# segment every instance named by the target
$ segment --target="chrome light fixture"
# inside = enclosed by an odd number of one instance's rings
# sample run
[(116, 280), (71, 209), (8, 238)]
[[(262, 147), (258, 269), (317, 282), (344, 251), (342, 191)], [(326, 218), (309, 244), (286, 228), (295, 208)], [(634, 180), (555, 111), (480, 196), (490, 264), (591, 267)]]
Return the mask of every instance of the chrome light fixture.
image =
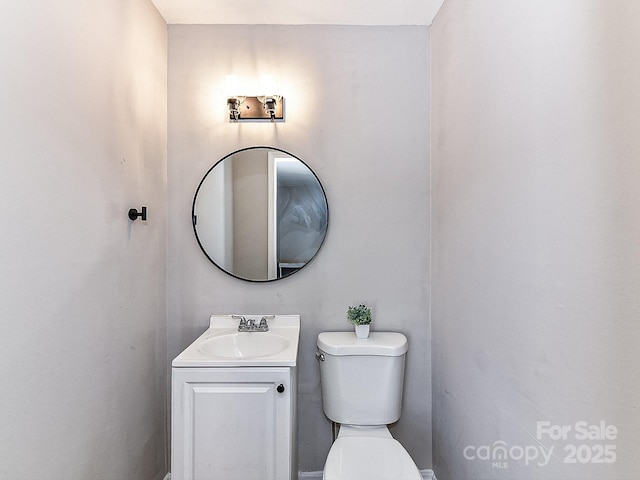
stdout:
[(257, 97), (259, 101), (263, 104), (263, 108), (265, 112), (269, 117), (271, 121), (275, 121), (276, 117), (277, 109), (278, 105), (282, 100), (282, 96), (276, 95), (270, 95), (266, 96), (261, 96)]
[(240, 107), (243, 102), (247, 99), (243, 96), (233, 96), (228, 98), (227, 99), (227, 103), (229, 114), (230, 121), (235, 122), (239, 121), (240, 117)]
[(270, 95), (266, 96), (229, 96), (227, 99), (227, 105), (229, 113), (229, 121), (233, 123), (242, 122), (259, 122), (263, 121), (280, 122), (284, 122), (284, 97), (279, 95)]
[[(225, 80), (227, 91), (227, 106), (229, 114), (229, 121), (234, 123), (247, 121), (252, 122), (270, 121), (273, 122), (284, 122), (284, 96), (275, 94), (256, 96), (241, 96), (236, 93), (241, 91), (237, 77), (234, 75), (228, 75)], [(255, 89), (264, 92), (276, 92), (278, 89), (274, 78), (268, 75), (264, 75), (261, 80), (259, 89)]]

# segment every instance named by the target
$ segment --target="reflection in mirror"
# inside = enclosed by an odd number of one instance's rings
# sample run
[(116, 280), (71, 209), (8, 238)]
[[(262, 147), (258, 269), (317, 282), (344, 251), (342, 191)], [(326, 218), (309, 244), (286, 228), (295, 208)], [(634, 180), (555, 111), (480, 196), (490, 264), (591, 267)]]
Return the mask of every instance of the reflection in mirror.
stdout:
[(202, 250), (209, 259), (222, 270), (238, 278), (253, 281), (269, 281), (288, 276), (307, 265), (318, 252), (324, 241), (328, 226), (328, 206), (324, 191), (317, 177), (305, 163), (285, 151), (269, 147), (251, 147), (230, 154), (214, 165), (205, 175), (197, 189), (193, 203), (192, 218), (195, 235)]

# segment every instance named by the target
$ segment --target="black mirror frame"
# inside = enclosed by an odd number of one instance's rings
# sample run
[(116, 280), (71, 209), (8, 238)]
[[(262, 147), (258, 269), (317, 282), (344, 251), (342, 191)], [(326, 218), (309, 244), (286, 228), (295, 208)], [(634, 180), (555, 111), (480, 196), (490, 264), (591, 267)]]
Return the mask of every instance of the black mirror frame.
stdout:
[[(299, 271), (305, 268), (316, 259), (326, 240), (329, 230), (329, 207), (326, 192), (316, 173), (310, 168), (308, 164), (295, 155), (282, 149), (270, 146), (257, 146), (247, 147), (231, 152), (216, 162), (203, 176), (198, 185), (193, 198), (191, 214), (191, 221), (195, 237), (199, 247), (208, 260), (220, 270), (226, 274), (237, 279), (254, 283), (267, 283), (285, 279), (290, 277)], [(258, 149), (265, 149), (279, 152), (296, 159), (300, 162), (313, 174), (319, 185), (324, 197), (327, 215), (327, 225), (324, 236), (317, 250), (311, 259), (301, 268), (281, 277), (270, 279), (250, 279), (239, 276), (226, 270), (216, 263), (207, 252), (199, 239), (196, 227), (196, 215), (195, 211), (198, 194), (205, 180), (210, 172), (219, 164), (228, 158), (239, 153)]]

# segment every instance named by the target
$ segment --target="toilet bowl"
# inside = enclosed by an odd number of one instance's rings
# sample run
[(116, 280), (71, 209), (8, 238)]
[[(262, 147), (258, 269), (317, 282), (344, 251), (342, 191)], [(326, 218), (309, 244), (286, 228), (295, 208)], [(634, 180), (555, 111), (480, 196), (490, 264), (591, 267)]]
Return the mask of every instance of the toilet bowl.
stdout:
[(331, 448), (326, 461), (323, 473), (323, 480), (423, 480), (420, 472), (408, 453), (399, 442), (392, 437), (386, 426), (363, 431), (357, 427), (342, 426), (338, 437)]
[(328, 454), (323, 473), (323, 480), (422, 480), (421, 474), (408, 453), (400, 443), (393, 438), (386, 425), (396, 422), (400, 417), (405, 356), (407, 351), (407, 339), (403, 334), (391, 332), (374, 332), (366, 339), (357, 339), (353, 332), (322, 332), (317, 341), (321, 377), (323, 408), (328, 418), (341, 425), (339, 433)]

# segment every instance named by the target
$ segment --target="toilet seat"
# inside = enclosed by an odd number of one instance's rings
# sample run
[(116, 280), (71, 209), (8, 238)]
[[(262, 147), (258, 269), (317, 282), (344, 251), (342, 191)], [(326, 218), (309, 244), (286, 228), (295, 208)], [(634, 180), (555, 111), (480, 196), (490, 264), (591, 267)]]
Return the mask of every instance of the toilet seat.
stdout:
[(348, 435), (338, 437), (331, 448), (326, 461), (323, 474), (323, 480), (423, 480), (420, 472), (408, 453), (398, 441), (389, 436), (364, 436)]

